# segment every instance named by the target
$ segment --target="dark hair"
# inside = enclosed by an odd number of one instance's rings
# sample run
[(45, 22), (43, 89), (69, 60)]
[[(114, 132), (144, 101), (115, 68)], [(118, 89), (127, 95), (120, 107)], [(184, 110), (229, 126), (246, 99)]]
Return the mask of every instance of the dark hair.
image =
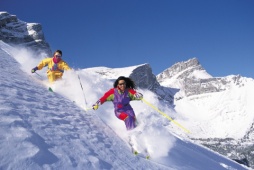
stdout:
[(62, 51), (60, 50), (56, 50), (53, 55), (55, 55), (55, 53), (57, 53), (61, 54), (62, 57)]
[(130, 78), (122, 76), (118, 77), (118, 78), (114, 83), (114, 88), (116, 88), (120, 80), (124, 80), (126, 84), (126, 88), (136, 89), (136, 86), (133, 80)]

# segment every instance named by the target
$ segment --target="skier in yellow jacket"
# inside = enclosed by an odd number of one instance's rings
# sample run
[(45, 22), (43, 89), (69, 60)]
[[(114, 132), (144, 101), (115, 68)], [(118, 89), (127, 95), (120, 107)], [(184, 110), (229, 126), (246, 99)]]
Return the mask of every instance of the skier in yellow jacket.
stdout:
[(32, 73), (34, 73), (38, 70), (40, 70), (44, 67), (48, 66), (47, 75), (50, 82), (53, 82), (57, 80), (62, 78), (64, 70), (70, 70), (70, 68), (66, 62), (62, 60), (62, 51), (60, 50), (56, 50), (54, 53), (53, 58), (46, 58), (41, 61), (36, 67), (31, 70)]

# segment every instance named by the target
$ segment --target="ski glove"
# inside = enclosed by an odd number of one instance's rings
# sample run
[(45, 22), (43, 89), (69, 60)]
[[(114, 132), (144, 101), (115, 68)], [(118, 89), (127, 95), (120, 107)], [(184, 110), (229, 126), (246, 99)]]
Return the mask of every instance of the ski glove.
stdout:
[(99, 99), (95, 104), (92, 105), (93, 110), (97, 110), (98, 109), (100, 104), (101, 104)]
[(135, 98), (138, 100), (142, 100), (143, 98), (143, 94), (138, 92), (135, 94)]
[(36, 67), (32, 69), (31, 72), (31, 73), (35, 73), (38, 69), (38, 67)]

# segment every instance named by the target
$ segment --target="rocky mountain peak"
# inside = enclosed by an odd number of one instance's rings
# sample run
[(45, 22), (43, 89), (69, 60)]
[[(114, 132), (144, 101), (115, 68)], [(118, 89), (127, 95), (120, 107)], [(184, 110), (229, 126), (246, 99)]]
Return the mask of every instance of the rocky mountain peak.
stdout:
[(0, 40), (9, 44), (28, 47), (36, 51), (43, 52), (47, 54), (51, 54), (51, 51), (49, 45), (45, 40), (44, 35), (42, 31), (42, 27), (40, 24), (36, 23), (27, 23), (18, 19), (15, 15), (12, 15), (7, 12), (3, 11), (5, 12), (0, 12)]
[(197, 58), (192, 58), (187, 61), (181, 62), (179, 62), (175, 64), (158, 75), (157, 74), (157, 79), (160, 84), (166, 87), (180, 89), (178, 90), (182, 93), (179, 93), (177, 98), (175, 99), (180, 99), (185, 96), (189, 96), (208, 93), (218, 92), (223, 91), (230, 88), (233, 84), (239, 86), (243, 86), (241, 76), (237, 75), (233, 76), (221, 77), (213, 77), (207, 73), (205, 69), (202, 67)]
[(192, 73), (197, 70), (200, 70), (205, 71), (203, 67), (200, 64), (197, 58), (193, 58), (188, 60), (187, 61), (179, 62), (175, 64), (158, 75), (157, 74), (157, 79), (160, 83), (161, 82), (166, 79), (169, 79), (176, 76), (177, 79), (180, 79), (192, 76)]
[(138, 87), (143, 88), (150, 89), (150, 90), (155, 88), (155, 87), (159, 86), (159, 82), (158, 84), (156, 77), (152, 72), (152, 70), (149, 64), (144, 64), (134, 69), (130, 75), (130, 76), (135, 82)]
[(129, 77), (133, 79), (136, 84), (138, 88), (148, 89), (154, 92), (158, 95), (159, 99), (164, 100), (170, 103), (171, 104), (173, 104), (173, 95), (170, 88), (162, 87), (157, 80), (155, 75), (152, 73), (152, 69), (149, 64), (145, 64), (138, 67), (133, 70)]

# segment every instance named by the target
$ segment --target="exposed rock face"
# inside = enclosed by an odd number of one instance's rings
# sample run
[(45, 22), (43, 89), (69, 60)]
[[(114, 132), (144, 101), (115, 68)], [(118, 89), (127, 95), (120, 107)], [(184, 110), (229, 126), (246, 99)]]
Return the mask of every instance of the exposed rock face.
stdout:
[(0, 12), (0, 40), (9, 44), (28, 47), (34, 50), (39, 52), (43, 52), (49, 55), (51, 55), (51, 51), (49, 45), (45, 40), (44, 35), (42, 31), (42, 27), (40, 24), (36, 23), (27, 23), (20, 20), (14, 15), (10, 15), (9, 13), (5, 12)]
[(161, 82), (166, 79), (169, 79), (175, 76), (177, 76), (177, 79), (183, 79), (190, 76), (193, 72), (193, 71), (198, 70), (204, 70), (202, 66), (200, 65), (199, 61), (195, 58), (194, 58), (184, 62), (179, 62), (175, 64), (169, 68), (165, 70), (157, 76), (157, 80), (160, 82)]
[(239, 86), (243, 85), (241, 82), (241, 76), (239, 75), (235, 75), (233, 76), (224, 77), (218, 78), (198, 79), (194, 79), (188, 78), (184, 79), (184, 88), (186, 96), (189, 96), (194, 95), (207, 93), (224, 91), (225, 90), (231, 86), (231, 83), (235, 83), (234, 84)]
[(158, 82), (155, 75), (152, 72), (152, 70), (149, 64), (145, 64), (133, 70), (133, 71), (130, 75), (130, 79), (131, 77), (139, 88), (148, 89), (156, 93), (162, 101), (163, 100), (167, 101), (171, 104), (173, 104), (173, 95), (170, 89), (171, 88), (163, 87), (158, 83)]
[(157, 81), (156, 77), (152, 72), (152, 70), (149, 64), (147, 64), (140, 66), (133, 70), (132, 74), (130, 76), (135, 82), (138, 87), (147, 89), (152, 90), (153, 90), (159, 86), (160, 86), (158, 82)]
[(189, 96), (207, 93), (224, 91), (225, 90), (230, 87), (230, 86), (232, 82), (237, 85), (241, 86), (241, 76), (237, 75), (232, 76), (215, 78), (208, 74), (204, 68), (200, 65), (199, 61), (195, 58), (189, 60), (184, 62), (180, 62), (175, 64), (158, 75), (157, 78), (158, 82), (162, 83), (168, 80), (172, 79), (176, 80), (173, 83), (165, 85), (167, 87), (171, 87), (172, 84), (179, 84), (181, 85), (177, 87), (183, 92), (184, 96)]

